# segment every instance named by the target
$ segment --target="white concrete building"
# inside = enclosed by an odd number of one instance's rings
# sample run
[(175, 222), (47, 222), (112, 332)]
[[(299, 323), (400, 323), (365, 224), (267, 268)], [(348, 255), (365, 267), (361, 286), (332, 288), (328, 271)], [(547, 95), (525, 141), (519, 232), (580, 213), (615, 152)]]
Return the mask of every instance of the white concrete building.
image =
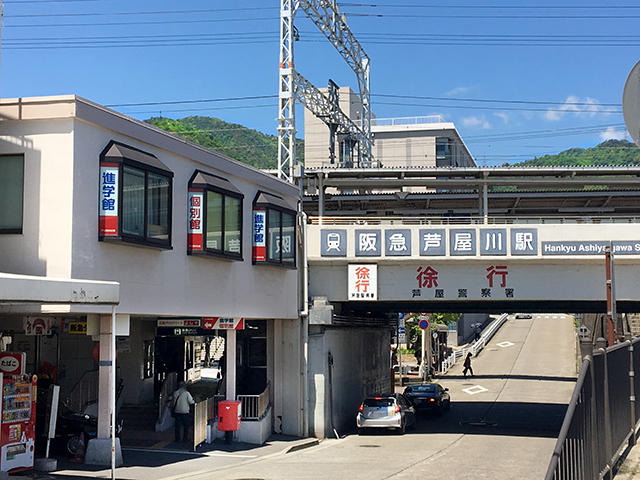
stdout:
[[(381, 119), (372, 116), (371, 125), (374, 144), (372, 152), (375, 161), (384, 168), (401, 167), (444, 167), (449, 166), (462, 167), (475, 166), (475, 162), (452, 122), (446, 122), (439, 116)], [(305, 168), (337, 167), (350, 167), (355, 163), (354, 153), (346, 142), (337, 135), (335, 149), (335, 160), (332, 165), (330, 158), (330, 139), (328, 126), (306, 108), (304, 119), (305, 149)], [(341, 87), (338, 91), (339, 106), (346, 115), (358, 125), (361, 121), (362, 103), (357, 94), (348, 87)], [(321, 90), (326, 94), (327, 90)]]
[[(256, 169), (74, 95), (60, 97), (4, 99), (0, 102), (0, 273), (119, 282), (118, 366), (124, 403), (154, 407), (162, 381), (171, 365), (177, 366), (178, 379), (194, 380), (206, 355), (204, 338), (216, 332), (207, 328), (237, 326), (240, 318), (250, 328), (243, 331), (226, 328), (227, 357), (237, 361), (227, 361), (227, 397), (269, 390), (272, 418), (281, 417), (282, 433), (303, 435), (301, 322), (298, 315), (297, 228), (298, 188)], [(0, 292), (0, 331), (13, 339), (8, 349), (27, 352), (27, 372), (55, 376), (64, 399), (85, 372), (101, 369), (108, 356), (110, 305), (3, 304)], [(45, 319), (47, 335), (30, 335), (26, 327), (32, 317)], [(175, 355), (172, 361), (154, 356), (162, 343), (162, 356)], [(98, 361), (96, 341), (103, 338)]]

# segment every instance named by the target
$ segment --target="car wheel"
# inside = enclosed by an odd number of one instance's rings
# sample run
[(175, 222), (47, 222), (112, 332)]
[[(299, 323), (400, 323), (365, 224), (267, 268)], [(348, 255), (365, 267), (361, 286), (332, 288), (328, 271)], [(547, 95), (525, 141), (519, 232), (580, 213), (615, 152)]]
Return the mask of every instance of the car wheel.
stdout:
[(451, 406), (450, 404), (450, 400), (447, 400), (445, 406), (445, 408), (447, 411), (450, 410)]
[(67, 451), (73, 456), (75, 456), (77, 450), (80, 444), (80, 439), (79, 435), (74, 435), (67, 440), (66, 447)]
[(400, 435), (405, 435), (406, 431), (406, 421), (403, 419), (401, 426), (399, 430)]
[(361, 427), (358, 427), (358, 435), (364, 435), (365, 433), (365, 428)]

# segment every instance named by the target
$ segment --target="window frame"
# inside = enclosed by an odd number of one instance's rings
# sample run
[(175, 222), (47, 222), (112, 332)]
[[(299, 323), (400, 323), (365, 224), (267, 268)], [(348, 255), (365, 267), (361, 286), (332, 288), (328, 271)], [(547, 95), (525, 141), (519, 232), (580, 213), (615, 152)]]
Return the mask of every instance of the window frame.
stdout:
[(22, 161), (22, 179), (20, 195), (20, 226), (17, 228), (4, 228), (0, 227), (0, 234), (4, 235), (17, 234), (22, 234), (24, 227), (25, 187), (25, 157), (24, 153), (18, 153), (14, 154), (4, 154), (0, 155), (0, 157), (20, 157)]
[[(227, 179), (198, 170), (196, 170), (189, 181), (188, 188), (188, 192), (202, 193), (202, 249), (193, 249), (188, 247), (187, 253), (190, 255), (201, 255), (237, 261), (243, 261), (244, 237), (244, 194), (233, 186)], [(209, 192), (222, 196), (221, 214), (221, 240), (222, 248), (216, 249), (208, 247), (207, 242), (208, 222), (209, 224), (208, 211)], [(226, 250), (226, 234), (227, 198), (233, 199), (239, 201), (238, 210), (238, 221), (239, 239), (240, 243), (239, 252), (234, 252)]]
[[(117, 235), (107, 235), (99, 232), (99, 241), (124, 243), (170, 250), (172, 249), (173, 195), (173, 173), (153, 155), (133, 147), (111, 140), (100, 156), (100, 166), (111, 166), (118, 169), (117, 204)], [(123, 232), (125, 196), (124, 195), (124, 183), (125, 167), (141, 172), (144, 178), (144, 198), (143, 227), (144, 231), (142, 235)], [(150, 234), (149, 218), (151, 213), (149, 204), (150, 200), (150, 193), (149, 178), (151, 174), (165, 178), (168, 182), (167, 205), (167, 239), (153, 238)], [(99, 187), (99, 197), (101, 192)], [(100, 210), (100, 200), (98, 206)]]
[[(265, 214), (265, 260), (256, 260), (254, 254), (253, 265), (269, 265), (292, 269), (297, 269), (297, 238), (298, 234), (297, 229), (297, 213), (294, 209), (290, 208), (282, 198), (268, 193), (259, 191), (256, 196), (253, 203), (253, 210), (264, 210)], [(279, 259), (275, 260), (270, 258), (271, 245), (270, 222), (272, 215), (277, 213), (280, 217), (279, 228), (279, 238), (283, 239), (283, 215), (288, 215), (292, 217), (293, 221), (292, 256), (291, 261), (283, 261), (283, 249), (280, 247)]]

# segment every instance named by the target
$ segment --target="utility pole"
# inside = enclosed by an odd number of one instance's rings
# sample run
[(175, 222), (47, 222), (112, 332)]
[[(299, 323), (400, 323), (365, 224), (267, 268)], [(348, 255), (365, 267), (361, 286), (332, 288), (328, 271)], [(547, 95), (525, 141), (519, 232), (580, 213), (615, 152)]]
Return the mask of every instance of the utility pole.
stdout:
[[(296, 164), (295, 137), (295, 102), (298, 101), (320, 118), (336, 133), (347, 136), (349, 141), (358, 144), (359, 160), (359, 167), (373, 167), (372, 152), (371, 115), (369, 82), (370, 78), (370, 60), (346, 24), (346, 16), (340, 16), (336, 0), (281, 0), (280, 20), (279, 88), (278, 147), (278, 177), (293, 183)], [(294, 22), (296, 11), (299, 6), (316, 25), (356, 74), (362, 103), (362, 123), (360, 127), (343, 113), (334, 100), (326, 96), (295, 70), (294, 61), (294, 42), (297, 38)]]
[(615, 323), (617, 320), (617, 313), (615, 296), (614, 273), (614, 263), (613, 254), (611, 251), (611, 246), (606, 246), (605, 251), (606, 288), (607, 308), (607, 328), (608, 346), (612, 346), (616, 340), (616, 334)]

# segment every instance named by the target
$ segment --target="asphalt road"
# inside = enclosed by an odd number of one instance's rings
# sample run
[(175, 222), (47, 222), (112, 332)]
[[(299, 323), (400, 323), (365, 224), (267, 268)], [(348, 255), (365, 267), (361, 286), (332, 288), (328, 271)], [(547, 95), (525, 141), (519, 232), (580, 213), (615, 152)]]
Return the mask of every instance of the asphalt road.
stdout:
[[(215, 478), (220, 480), (253, 479), (441, 479), (540, 479), (544, 477), (576, 378), (575, 332), (571, 315), (534, 315), (533, 319), (509, 319), (483, 352), (473, 362), (475, 377), (464, 379), (459, 364), (441, 382), (451, 392), (452, 408), (442, 416), (426, 414), (420, 417), (415, 429), (402, 436), (387, 432), (361, 436), (354, 433), (337, 440), (325, 440), (321, 445), (297, 452), (255, 461), (216, 471)], [(190, 476), (195, 480), (204, 479), (208, 475)]]
[[(575, 330), (572, 317), (563, 315), (534, 315), (534, 319), (516, 319), (511, 317), (478, 357), (473, 359), (474, 378), (462, 378), (462, 365), (458, 365), (440, 382), (451, 391), (451, 410), (440, 416), (429, 414), (421, 415), (415, 428), (403, 436), (385, 431), (359, 436), (355, 432), (355, 411), (353, 432), (341, 432), (343, 438), (323, 440), (319, 445), (285, 454), (283, 445), (271, 444), (245, 451), (230, 447), (229, 451), (216, 450), (204, 455), (126, 451), (127, 465), (117, 468), (117, 478), (139, 480), (211, 480), (353, 479), (437, 479), (448, 478), (458, 480), (540, 479), (544, 477), (576, 378)], [(63, 468), (51, 475), (59, 479), (109, 477), (109, 471), (99, 468), (89, 471), (74, 471)]]

